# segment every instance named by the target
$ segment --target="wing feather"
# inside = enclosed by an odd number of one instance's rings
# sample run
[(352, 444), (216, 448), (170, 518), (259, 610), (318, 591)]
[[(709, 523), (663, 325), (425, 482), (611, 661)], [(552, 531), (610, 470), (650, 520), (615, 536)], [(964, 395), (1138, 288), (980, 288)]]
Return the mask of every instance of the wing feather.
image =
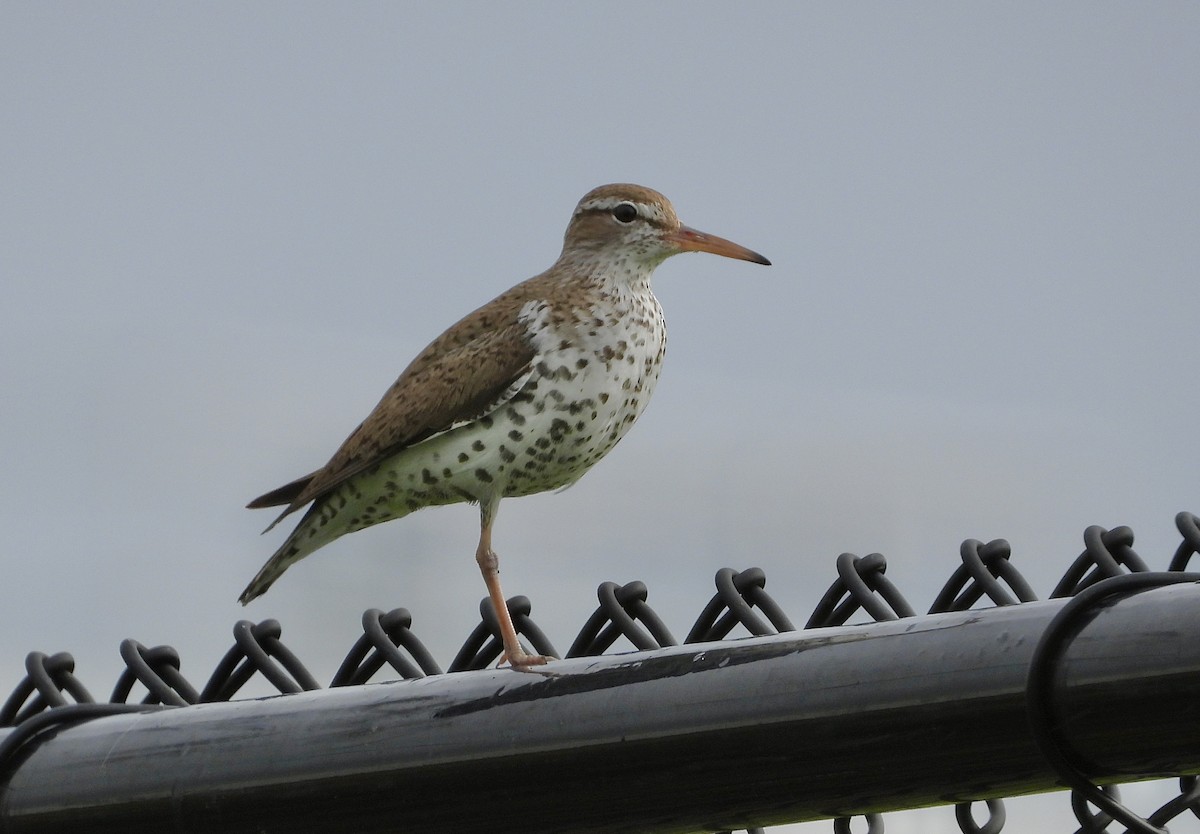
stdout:
[(352, 432), (323, 469), (255, 499), (250, 506), (288, 505), (277, 521), (337, 487), (345, 481), (413, 445), (448, 430), (486, 415), (512, 398), (532, 374), (537, 353), (525, 324), (517, 320), (507, 327), (477, 330), (473, 333), (449, 331), (422, 352), (389, 389), (368, 417)]

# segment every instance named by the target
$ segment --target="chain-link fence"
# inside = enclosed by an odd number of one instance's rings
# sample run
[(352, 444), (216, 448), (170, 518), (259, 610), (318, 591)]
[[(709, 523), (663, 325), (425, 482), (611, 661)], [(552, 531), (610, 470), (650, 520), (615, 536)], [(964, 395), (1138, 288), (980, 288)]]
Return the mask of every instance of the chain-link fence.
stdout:
[[(1183, 539), (1163, 571), (1155, 573), (1134, 550), (1131, 529), (1090, 527), (1084, 532), (1084, 547), (1048, 598), (1064, 601), (1046, 614), (1021, 674), (1027, 729), (1060, 785), (1071, 788), (1071, 802), (1082, 832), (1102, 832), (1115, 822), (1134, 832), (1162, 832), (1169, 821), (1186, 812), (1200, 816), (1200, 785), (1191, 773), (1174, 770), (1171, 756), (1143, 757), (1126, 782), (1172, 773), (1180, 779), (1177, 797), (1143, 816), (1122, 806), (1116, 785), (1098, 786), (1092, 775), (1101, 769), (1066, 736), (1054, 693), (1063, 681), (1063, 653), (1085, 626), (1119, 599), (1151, 589), (1200, 582), (1200, 575), (1185, 572), (1200, 548), (1200, 518), (1181, 512), (1175, 522)], [(281, 640), (282, 628), (276, 620), (236, 623), (233, 644), (204, 685), (197, 688), (182, 675), (179, 654), (168, 645), (149, 648), (130, 638), (119, 647), (126, 666), (106, 703), (98, 702), (75, 675), (72, 655), (30, 652), (25, 663), (26, 674), (0, 709), (0, 742), (0, 822), (4, 831), (44, 830), (36, 813), (15, 818), (14, 780), (46, 740), (67, 729), (126, 713), (179, 710), (231, 700), (258, 674), (284, 695), (322, 689), (321, 685)], [(622, 636), (640, 650), (722, 641), (739, 625), (756, 637), (785, 635), (798, 629), (766, 591), (766, 575), (758, 567), (740, 571), (726, 568), (716, 574), (716, 589), (681, 643), (649, 605), (644, 583), (603, 583), (598, 590), (598, 605), (563, 656), (532, 620), (530, 600), (517, 596), (508, 602), (517, 629), (538, 653), (569, 658), (600, 657)], [(444, 671), (412, 631), (412, 618), (404, 608), (363, 613), (363, 632), (331, 679), (329, 687), (358, 687), (373, 681), (400, 678), (409, 681), (489, 668), (501, 654), (494, 615), (486, 601), (480, 605), (481, 621)], [(861, 557), (846, 553), (836, 559), (837, 576), (799, 633), (844, 625), (861, 611), (875, 623), (921, 622), (921, 617), (886, 576), (886, 560), (878, 553)], [(1014, 607), (1039, 600), (1013, 563), (1008, 542), (968, 540), (961, 543), (961, 561), (927, 611), (929, 615)], [(958, 826), (966, 834), (1001, 832), (1006, 820), (1004, 800), (989, 797), (985, 802), (960, 801), (954, 808)], [(1152, 645), (1169, 626), (1138, 613), (1131, 631), (1143, 632), (1145, 645)], [(1173, 720), (1197, 722), (1194, 691), (1179, 689), (1185, 705)], [(871, 812), (855, 830), (884, 831), (883, 817)], [(852, 818), (841, 816), (832, 820), (834, 832), (850, 832)], [(910, 807), (900, 800), (875, 802), (882, 807)], [(505, 672), (517, 680), (540, 673)], [(731, 645), (753, 646), (753, 641), (725, 641)], [(1096, 680), (1120, 675), (1090, 672)], [(862, 669), (862, 680), (871, 681), (871, 669)], [(613, 675), (628, 674), (628, 662)], [(178, 830), (198, 830), (175, 821)], [(1071, 663), (1086, 670), (1087, 659)], [(138, 685), (146, 692), (133, 702)], [(1200, 633), (1184, 637), (1200, 642)]]

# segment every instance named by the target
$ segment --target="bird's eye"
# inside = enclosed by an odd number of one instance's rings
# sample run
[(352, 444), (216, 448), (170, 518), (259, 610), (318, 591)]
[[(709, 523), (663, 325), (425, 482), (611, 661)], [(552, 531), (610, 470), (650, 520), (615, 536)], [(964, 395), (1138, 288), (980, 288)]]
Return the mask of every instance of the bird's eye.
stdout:
[(628, 224), (634, 221), (638, 216), (637, 208), (632, 203), (619, 203), (613, 210), (613, 215), (615, 219), (622, 223)]

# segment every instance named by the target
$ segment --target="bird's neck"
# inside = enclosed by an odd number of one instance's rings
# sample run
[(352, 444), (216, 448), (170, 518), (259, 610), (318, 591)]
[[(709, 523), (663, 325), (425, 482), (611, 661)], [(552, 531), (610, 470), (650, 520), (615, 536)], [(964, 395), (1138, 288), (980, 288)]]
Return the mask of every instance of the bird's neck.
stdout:
[(656, 267), (666, 258), (648, 259), (629, 252), (622, 253), (615, 257), (601, 253), (576, 251), (563, 253), (555, 267), (564, 282), (582, 283), (603, 290), (613, 290), (637, 294), (651, 294), (651, 277)]

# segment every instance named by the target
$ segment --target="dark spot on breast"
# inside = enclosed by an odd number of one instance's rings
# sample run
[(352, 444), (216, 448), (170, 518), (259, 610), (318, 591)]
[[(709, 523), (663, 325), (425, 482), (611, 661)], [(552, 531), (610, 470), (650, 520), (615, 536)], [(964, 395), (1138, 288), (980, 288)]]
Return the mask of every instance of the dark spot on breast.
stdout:
[(488, 471), (482, 468), (477, 468), (474, 473), (477, 479), (485, 483), (489, 483), (493, 482), (493, 477)]
[(502, 460), (506, 463), (512, 462), (517, 455), (508, 449), (505, 445), (501, 444), (498, 448), (498, 453)]
[(480, 440), (475, 440), (472, 444), (472, 449), (477, 452), (481, 452), (485, 450), (485, 444)]
[(470, 457), (467, 453), (463, 452), (458, 454), (458, 460), (460, 463), (464, 463), (468, 461)]
[(551, 440), (558, 442), (562, 440), (565, 435), (570, 432), (570, 427), (568, 423), (560, 418), (554, 418), (550, 427), (550, 436)]
[(514, 441), (519, 441), (523, 439), (523, 433), (515, 429), (508, 432), (508, 437)]
[(589, 363), (588, 359), (584, 358), (581, 358), (576, 361), (576, 367), (581, 370), (586, 367)]
[(434, 476), (428, 468), (422, 469), (422, 482), (428, 485), (432, 485), (438, 483), (438, 479)]

